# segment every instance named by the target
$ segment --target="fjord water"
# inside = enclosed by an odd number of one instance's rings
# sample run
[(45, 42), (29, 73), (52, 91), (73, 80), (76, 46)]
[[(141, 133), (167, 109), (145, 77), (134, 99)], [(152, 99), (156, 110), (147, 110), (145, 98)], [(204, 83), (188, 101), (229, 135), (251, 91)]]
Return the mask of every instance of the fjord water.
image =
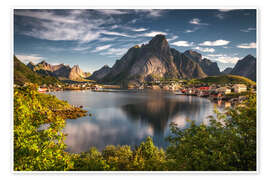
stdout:
[(129, 145), (133, 147), (140, 144), (147, 136), (151, 136), (155, 144), (160, 147), (165, 147), (168, 143), (164, 140), (170, 133), (169, 125), (171, 122), (176, 123), (180, 128), (187, 128), (190, 124), (189, 120), (194, 120), (197, 124), (204, 123), (208, 123), (208, 116), (213, 115), (214, 105), (209, 99), (191, 96), (175, 95), (171, 93), (159, 91), (123, 91), (101, 92), (95, 92), (88, 90), (84, 91), (66, 91), (52, 92), (57, 98), (68, 101), (71, 105), (82, 105), (85, 110), (92, 114), (92, 116), (87, 116), (72, 120), (67, 120), (66, 126), (64, 132), (68, 134), (65, 141), (67, 145), (67, 151), (77, 153), (87, 151), (93, 146), (101, 150), (108, 145)]

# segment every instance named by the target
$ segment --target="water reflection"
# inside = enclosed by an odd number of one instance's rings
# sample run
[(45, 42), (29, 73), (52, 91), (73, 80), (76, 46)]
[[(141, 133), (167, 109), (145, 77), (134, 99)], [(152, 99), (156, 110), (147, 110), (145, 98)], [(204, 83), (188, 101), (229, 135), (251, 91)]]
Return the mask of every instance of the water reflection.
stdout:
[[(189, 119), (195, 120), (196, 118), (200, 120), (199, 115), (200, 117), (200, 108), (202, 108), (202, 102), (198, 101), (185, 101), (187, 100), (182, 101), (178, 99), (174, 99), (166, 98), (166, 96), (161, 96), (157, 98), (147, 99), (149, 100), (145, 102), (136, 104), (129, 104), (122, 106), (122, 110), (127, 114), (128, 118), (132, 121), (140, 121), (148, 125), (151, 125), (154, 129), (154, 135), (158, 135), (163, 134), (167, 128), (169, 120), (176, 119), (174, 122), (178, 124), (179, 119), (181, 116), (184, 121), (188, 118)], [(182, 116), (183, 113), (186, 116)], [(182, 125), (184, 123), (179, 123)], [(199, 123), (200, 121), (196, 121)], [(201, 110), (204, 111), (206, 110)]]
[(167, 136), (170, 133), (169, 128), (169, 124), (172, 122), (176, 123), (179, 127), (185, 128), (189, 126), (187, 119), (194, 120), (198, 123), (208, 123), (207, 118), (213, 111), (213, 104), (208, 100), (203, 98), (183, 96), (178, 96), (171, 94), (160, 92), (148, 92), (146, 91), (133, 93), (127, 92), (95, 92), (87, 91), (81, 92), (65, 91), (63, 92), (55, 92), (54, 95), (61, 99), (67, 100), (70, 104), (81, 105), (92, 114), (92, 117), (87, 116), (74, 120), (68, 120), (64, 131), (68, 134), (66, 141), (68, 147), (67, 151), (72, 152), (78, 152), (87, 151), (92, 146), (94, 146), (101, 150), (107, 145), (111, 144), (116, 145), (122, 145), (127, 144), (133, 146), (140, 144), (147, 136), (153, 137), (154, 143), (158, 146), (163, 147), (167, 146), (163, 136)]

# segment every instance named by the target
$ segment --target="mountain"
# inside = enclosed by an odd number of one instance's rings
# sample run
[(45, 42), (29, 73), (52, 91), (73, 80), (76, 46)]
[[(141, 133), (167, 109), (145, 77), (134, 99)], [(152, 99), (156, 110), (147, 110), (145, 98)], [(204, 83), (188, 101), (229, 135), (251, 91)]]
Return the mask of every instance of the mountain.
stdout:
[(31, 62), (27, 64), (27, 66), (37, 73), (44, 75), (48, 75), (56, 77), (61, 80), (82, 80), (90, 75), (88, 74), (90, 73), (86, 73), (81, 70), (78, 65), (74, 65), (72, 68), (68, 65), (61, 64), (57, 65), (52, 65), (44, 61), (41, 62), (35, 65), (32, 63)]
[(129, 49), (127, 53), (119, 60), (114, 64), (110, 71), (102, 80), (102, 82), (119, 83), (125, 83), (123, 84), (130, 83), (137, 84), (140, 82), (163, 78), (175, 78), (179, 76), (179, 74), (173, 60), (173, 57), (171, 53), (170, 48), (166, 39), (164, 35), (156, 35), (148, 44), (140, 46), (135, 46)]
[(234, 68), (232, 69), (231, 74), (236, 75), (238, 75), (246, 77), (254, 81), (256, 81), (256, 59), (255, 57), (251, 55), (248, 55), (242, 59), (238, 61)]
[(105, 77), (111, 70), (111, 69), (108, 65), (104, 65), (103, 67), (93, 73), (89, 78), (89, 79), (94, 80), (99, 80)]
[(177, 68), (181, 78), (189, 79), (192, 78), (202, 78), (207, 76), (203, 71), (199, 64), (194, 61), (189, 57), (184, 54), (185, 53), (180, 53), (180, 52), (172, 48), (171, 50), (174, 60), (174, 62)]
[(202, 55), (199, 53), (195, 51), (191, 50), (188, 50), (184, 52), (185, 55), (190, 58), (194, 61), (198, 63), (202, 69), (204, 73), (208, 76), (213, 76), (220, 75), (221, 73), (219, 68), (216, 62), (212, 62), (212, 61), (206, 58), (202, 58)]
[(14, 56), (14, 84), (21, 85), (23, 85), (27, 82), (36, 83), (40, 85), (45, 84), (50, 84), (61, 83), (54, 77), (53, 77), (45, 75), (41, 75), (31, 70), (29, 67), (31, 64), (28, 67), (18, 59), (16, 58), (18, 57)]
[[(171, 49), (164, 35), (156, 35), (148, 44), (140, 46), (137, 45), (129, 49), (125, 55), (121, 59), (116, 61), (112, 68), (102, 68), (98, 71), (94, 72), (91, 78), (98, 78), (100, 82), (106, 83), (119, 84), (127, 84), (131, 83), (134, 84), (138, 84), (142, 82), (155, 80), (177, 78), (201, 78), (206, 76), (199, 64), (190, 58), (174, 49)], [(99, 77), (96, 75), (100, 75)]]
[(230, 74), (233, 68), (229, 67), (227, 68), (220, 73), (224, 74)]

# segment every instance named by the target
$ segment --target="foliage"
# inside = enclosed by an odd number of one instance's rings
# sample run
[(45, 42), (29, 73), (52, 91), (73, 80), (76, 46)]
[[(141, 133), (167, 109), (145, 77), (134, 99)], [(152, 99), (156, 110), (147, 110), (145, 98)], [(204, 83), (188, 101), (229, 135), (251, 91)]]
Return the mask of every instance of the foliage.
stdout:
[(242, 84), (252, 85), (253, 87), (257, 83), (245, 77), (236, 75), (221, 75), (219, 76), (209, 76), (205, 78), (199, 79), (198, 78), (198, 83), (216, 84), (222, 84), (220, 85), (229, 84)]
[[(33, 85), (16, 89), (14, 91), (14, 170), (25, 171), (40, 170), (44, 171), (49, 170), (53, 171), (56, 170), (68, 170), (73, 166), (69, 156), (64, 151), (65, 147), (64, 140), (64, 135), (61, 131), (65, 125), (64, 119), (54, 115), (54, 114), (47, 105), (41, 103), (42, 96), (36, 91), (37, 86)], [(47, 124), (47, 128), (43, 126)]]
[(217, 120), (211, 117), (211, 126), (206, 126), (202, 124), (197, 126), (193, 122), (190, 128), (183, 130), (173, 125), (171, 129), (173, 135), (168, 138), (170, 145), (167, 149), (167, 157), (170, 161), (169, 167), (173, 170), (224, 170), (222, 171), (231, 170), (256, 170), (256, 96), (251, 95), (244, 105), (239, 106), (228, 110), (226, 114), (223, 114), (216, 111), (217, 116)]
[(24, 85), (24, 83), (28, 82), (35, 83), (40, 85), (45, 84), (53, 84), (60, 83), (59, 80), (58, 80), (54, 77), (46, 75), (43, 76), (33, 71), (14, 56), (14, 83), (20, 85)]
[(132, 160), (133, 164), (132, 170), (147, 170), (151, 171), (156, 170), (163, 170), (165, 162), (165, 154), (163, 150), (155, 146), (151, 138), (149, 136), (144, 143), (143, 141), (138, 148), (134, 150), (133, 156)]

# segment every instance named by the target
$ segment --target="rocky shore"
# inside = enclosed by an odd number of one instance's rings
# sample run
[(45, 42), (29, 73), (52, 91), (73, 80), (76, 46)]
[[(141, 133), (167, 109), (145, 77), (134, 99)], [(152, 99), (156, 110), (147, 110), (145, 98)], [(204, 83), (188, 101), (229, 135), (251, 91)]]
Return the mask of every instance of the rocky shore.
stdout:
[(80, 117), (86, 116), (87, 115), (87, 111), (82, 109), (82, 108), (77, 107), (73, 107), (69, 109), (56, 110), (52, 110), (56, 115), (61, 117), (65, 119), (76, 119)]

